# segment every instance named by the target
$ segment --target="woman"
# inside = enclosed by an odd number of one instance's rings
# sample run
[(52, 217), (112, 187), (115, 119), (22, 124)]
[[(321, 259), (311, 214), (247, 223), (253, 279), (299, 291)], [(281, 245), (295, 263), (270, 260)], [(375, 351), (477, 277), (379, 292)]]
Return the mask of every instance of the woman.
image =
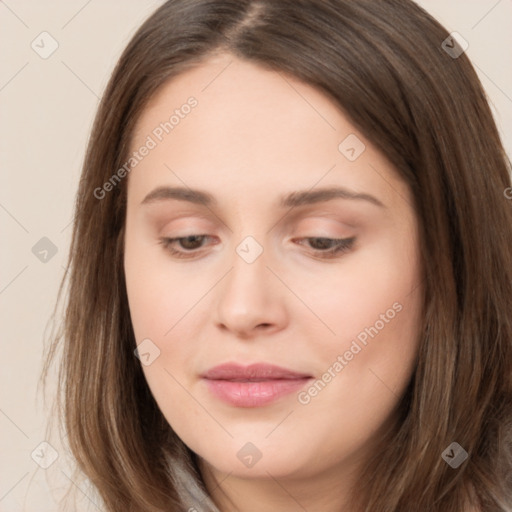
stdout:
[(407, 0), (361, 1), (176, 0), (165, 3), (143, 24), (120, 58), (99, 108), (80, 182), (71, 253), (61, 381), (68, 441), (80, 468), (97, 488), (107, 510), (336, 511), (506, 511), (512, 508), (512, 218), (509, 165), (482, 88), (460, 44), (419, 6)]

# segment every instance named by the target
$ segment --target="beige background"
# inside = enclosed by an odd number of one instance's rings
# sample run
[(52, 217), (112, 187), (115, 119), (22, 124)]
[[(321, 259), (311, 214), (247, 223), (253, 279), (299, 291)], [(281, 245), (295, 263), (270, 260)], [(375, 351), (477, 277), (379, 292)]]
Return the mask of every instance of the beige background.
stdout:
[[(45, 422), (47, 416), (37, 384), (41, 370), (43, 341), (62, 275), (70, 242), (72, 209), (86, 143), (97, 104), (117, 57), (143, 19), (163, 2), (155, 0), (75, 0), (69, 1), (7, 0), (0, 3), (0, 156), (1, 160), (0, 219), (3, 243), (0, 269), (0, 305), (2, 318), (0, 400), (0, 511), (55, 511), (56, 507), (51, 494), (60, 495), (59, 487), (70, 484), (64, 451), (52, 440), (60, 456), (48, 470), (41, 469), (33, 459), (49, 462), (53, 453), (44, 446), (37, 448), (47, 437)], [(508, 153), (512, 154), (512, 36), (510, 28), (512, 17), (512, 0), (421, 0), (420, 4), (433, 14), (451, 31), (458, 31), (469, 43), (468, 53), (487, 91)], [(58, 250), (53, 257), (48, 253), (46, 262), (41, 261), (31, 250), (42, 237), (48, 237)], [(83, 482), (75, 481), (86, 510), (99, 510), (93, 502), (94, 498)], [(57, 50), (45, 60), (31, 47), (32, 41), (40, 53), (52, 49), (50, 36), (38, 36), (46, 30), (58, 44)]]

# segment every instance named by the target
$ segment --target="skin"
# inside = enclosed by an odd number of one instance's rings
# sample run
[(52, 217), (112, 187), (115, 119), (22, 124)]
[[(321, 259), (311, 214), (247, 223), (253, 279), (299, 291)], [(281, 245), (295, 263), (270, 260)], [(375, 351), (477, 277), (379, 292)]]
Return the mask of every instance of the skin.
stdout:
[[(153, 395), (172, 429), (200, 458), (201, 470), (210, 494), (222, 511), (250, 511), (257, 502), (259, 511), (343, 511), (350, 486), (358, 477), (359, 464), (374, 452), (376, 441), (395, 416), (396, 406), (414, 371), (418, 346), (422, 291), (417, 219), (409, 189), (390, 164), (323, 93), (290, 76), (268, 70), (225, 53), (218, 55), (167, 83), (150, 101), (138, 122), (130, 149), (137, 150), (160, 123), (193, 95), (199, 104), (129, 173), (124, 262), (128, 297), (135, 336), (138, 344), (148, 337), (161, 353), (143, 370)], [(300, 403), (296, 391), (262, 408), (233, 407), (212, 395), (199, 374), (224, 362), (268, 362), (320, 378), (331, 368), (331, 380), (306, 404)], [(312, 190), (335, 185), (374, 196), (383, 206), (363, 200), (338, 198), (289, 209), (278, 206), (280, 196), (299, 190)], [(206, 191), (214, 196), (218, 204), (207, 206), (177, 199), (166, 199), (140, 204), (151, 191), (160, 186), (179, 186)], [(332, 367), (362, 331), (375, 324), (395, 303), (402, 309), (337, 373)], [(355, 246), (327, 260), (318, 256), (323, 247), (308, 237), (356, 238)], [(179, 260), (159, 240), (164, 237), (179, 237), (208, 234), (194, 246), (173, 244), (173, 248), (193, 255)], [(367, 147), (355, 161), (348, 160), (337, 147), (349, 134), (355, 134)], [(254, 262), (248, 264), (235, 250), (246, 237), (251, 235), (264, 250)], [(261, 452), (261, 460), (247, 468), (236, 454), (249, 441)]]

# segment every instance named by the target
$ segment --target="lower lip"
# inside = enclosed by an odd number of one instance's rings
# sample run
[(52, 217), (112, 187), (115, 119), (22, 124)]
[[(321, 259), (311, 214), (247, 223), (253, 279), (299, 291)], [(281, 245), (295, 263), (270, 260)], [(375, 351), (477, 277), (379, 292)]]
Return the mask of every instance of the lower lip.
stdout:
[(299, 391), (311, 379), (307, 377), (298, 379), (278, 379), (256, 382), (239, 382), (224, 380), (216, 380), (204, 379), (210, 391), (218, 398), (236, 407), (258, 407), (266, 405), (276, 401), (280, 398), (291, 393)]

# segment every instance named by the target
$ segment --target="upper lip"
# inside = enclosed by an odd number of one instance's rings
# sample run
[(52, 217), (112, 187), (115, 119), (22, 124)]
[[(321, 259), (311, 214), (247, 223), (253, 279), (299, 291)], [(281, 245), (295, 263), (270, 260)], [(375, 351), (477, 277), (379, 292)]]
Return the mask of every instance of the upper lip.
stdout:
[(233, 363), (226, 363), (211, 368), (201, 375), (204, 378), (214, 380), (257, 380), (262, 381), (266, 380), (289, 379), (302, 379), (312, 377), (310, 375), (274, 365), (266, 363), (256, 363), (248, 365), (244, 365)]

